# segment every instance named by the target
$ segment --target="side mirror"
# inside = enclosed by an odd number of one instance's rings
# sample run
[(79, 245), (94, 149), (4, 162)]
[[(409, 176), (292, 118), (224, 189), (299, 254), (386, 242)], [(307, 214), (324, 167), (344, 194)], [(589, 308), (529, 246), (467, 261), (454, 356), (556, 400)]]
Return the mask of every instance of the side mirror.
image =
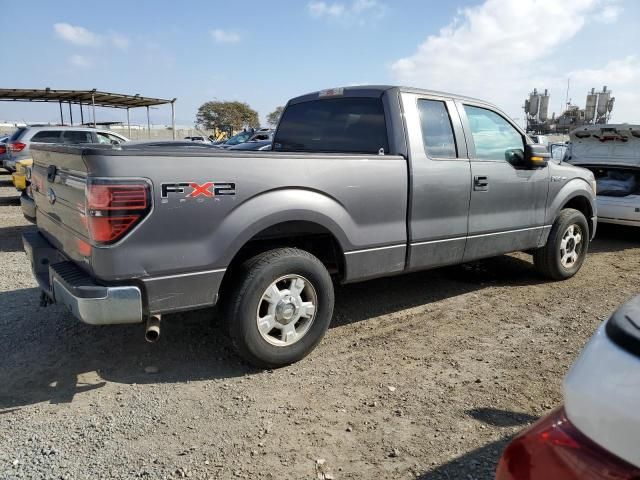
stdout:
[(545, 145), (537, 144), (526, 144), (524, 150), (524, 166), (531, 169), (542, 168), (546, 166), (550, 156), (548, 149)]

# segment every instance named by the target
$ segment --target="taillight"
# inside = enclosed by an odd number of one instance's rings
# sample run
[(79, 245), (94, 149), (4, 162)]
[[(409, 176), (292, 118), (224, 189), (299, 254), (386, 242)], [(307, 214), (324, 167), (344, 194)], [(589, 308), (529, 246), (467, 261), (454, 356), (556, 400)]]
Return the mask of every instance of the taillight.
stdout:
[(499, 462), (496, 474), (496, 480), (547, 480), (551, 479), (564, 480), (640, 480), (640, 468), (635, 467), (602, 448), (576, 429), (567, 418), (563, 408), (559, 408), (539, 421), (512, 441), (505, 450)]
[(6, 152), (6, 146), (4, 145), (0, 145), (0, 154), (5, 154)]
[(121, 238), (146, 216), (150, 209), (150, 189), (148, 183), (141, 181), (120, 181), (116, 182), (102, 181), (93, 181), (87, 185), (87, 226), (91, 237), (94, 242), (101, 244), (112, 243)]
[(10, 151), (13, 152), (19, 152), (23, 150), (26, 146), (26, 144), (25, 143), (17, 142), (12, 142), (8, 144)]

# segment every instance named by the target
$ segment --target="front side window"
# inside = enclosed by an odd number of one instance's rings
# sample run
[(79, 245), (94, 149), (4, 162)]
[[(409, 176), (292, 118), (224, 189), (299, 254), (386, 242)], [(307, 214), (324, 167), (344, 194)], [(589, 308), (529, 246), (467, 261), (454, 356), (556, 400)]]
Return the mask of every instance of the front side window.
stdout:
[(283, 112), (274, 141), (274, 150), (293, 152), (314, 152), (376, 154), (389, 151), (383, 104), (381, 98), (363, 97), (343, 97), (329, 99), (315, 100), (289, 105)]
[(31, 142), (50, 143), (55, 143), (60, 142), (60, 136), (61, 132), (52, 130), (45, 130), (37, 133), (31, 138)]
[(92, 133), (88, 131), (65, 131), (63, 134), (63, 142), (66, 144), (72, 144), (93, 143)]
[(493, 111), (483, 108), (468, 105), (464, 105), (475, 147), (475, 160), (506, 161), (510, 163), (518, 163), (524, 156), (524, 141), (522, 135), (505, 119)]
[(121, 138), (106, 132), (95, 132), (97, 133), (98, 143), (105, 144), (110, 144), (114, 141), (118, 143), (122, 143), (124, 140)]
[(457, 153), (451, 121), (445, 103), (442, 101), (419, 99), (418, 103), (423, 141), (426, 154), (432, 158), (457, 158)]

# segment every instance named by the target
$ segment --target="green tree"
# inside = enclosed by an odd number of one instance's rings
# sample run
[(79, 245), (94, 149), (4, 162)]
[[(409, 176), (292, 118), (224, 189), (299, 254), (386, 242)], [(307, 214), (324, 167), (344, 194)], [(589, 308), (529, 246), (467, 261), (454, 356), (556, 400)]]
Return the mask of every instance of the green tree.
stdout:
[(258, 113), (250, 107), (247, 103), (236, 101), (211, 101), (203, 104), (199, 107), (196, 117), (196, 125), (204, 127), (206, 129), (213, 129), (215, 128), (237, 130), (248, 127), (259, 127), (259, 120)]
[(278, 123), (282, 114), (284, 107), (282, 106), (278, 106), (274, 111), (267, 115), (267, 122), (270, 126), (275, 127)]

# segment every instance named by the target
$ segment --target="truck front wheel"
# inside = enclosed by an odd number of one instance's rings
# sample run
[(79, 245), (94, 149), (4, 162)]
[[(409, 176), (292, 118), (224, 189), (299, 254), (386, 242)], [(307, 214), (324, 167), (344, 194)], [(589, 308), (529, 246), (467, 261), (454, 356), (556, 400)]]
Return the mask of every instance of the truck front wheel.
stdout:
[(324, 336), (332, 317), (334, 301), (333, 285), (327, 269), (316, 257), (305, 251), (293, 248), (282, 248), (264, 252), (244, 262), (237, 273), (235, 285), (226, 293), (232, 298), (227, 298), (229, 331), (234, 346), (245, 359), (254, 365), (263, 368), (276, 368), (296, 362), (311, 352)]
[(568, 208), (561, 211), (553, 225), (545, 246), (534, 251), (533, 258), (536, 269), (543, 275), (554, 280), (560, 280), (569, 278), (576, 274), (581, 267), (587, 254), (589, 243), (589, 230), (586, 218), (580, 211)]

